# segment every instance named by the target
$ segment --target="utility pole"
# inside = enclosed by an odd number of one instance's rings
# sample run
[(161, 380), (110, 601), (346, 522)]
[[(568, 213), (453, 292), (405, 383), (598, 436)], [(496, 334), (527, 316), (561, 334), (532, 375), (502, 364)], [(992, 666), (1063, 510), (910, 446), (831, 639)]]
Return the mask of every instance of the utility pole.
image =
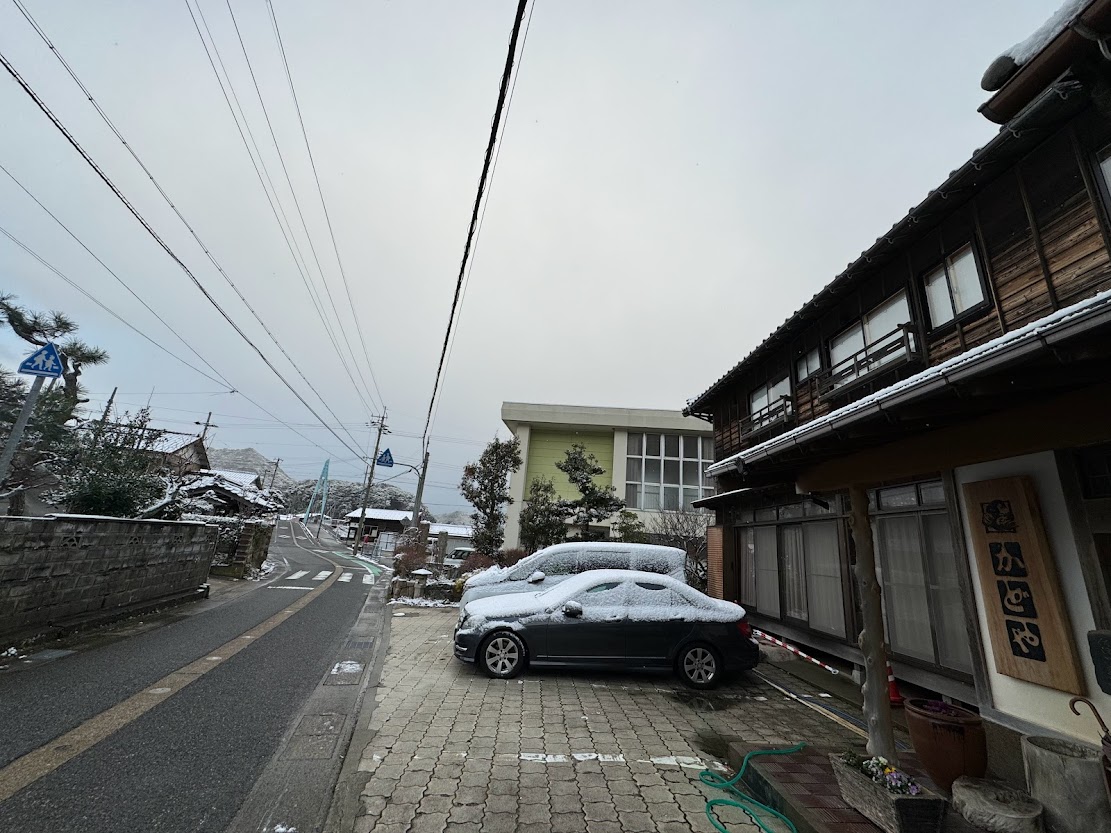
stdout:
[(366, 511), (368, 502), (381, 441), (383, 433), (388, 431), (385, 425), (385, 412), (377, 421), (378, 430), (373, 454), (370, 459), (367, 474), (356, 537), (353, 546), (353, 554), (357, 553), (363, 539)]
[(204, 426), (200, 437), (202, 444), (206, 438), (207, 432), (209, 428), (215, 428), (220, 426), (211, 423), (212, 412), (209, 412), (206, 417), (205, 421), (203, 423), (199, 421), (194, 421), (194, 424)]
[(4, 483), (8, 477), (13, 459), (25, 429), (27, 425), (44, 382), (44, 377), (38, 375), (33, 382), (24, 402), (22, 409), (13, 426), (6, 445), (0, 458), (0, 484)]
[(426, 450), (423, 457), (422, 466), (420, 470), (413, 507), (412, 518), (412, 524), (419, 532), (422, 507), (422, 499), (429, 458), (429, 452)]
[(96, 446), (96, 441), (103, 430), (111, 411), (114, 402), (114, 398), (118, 390), (118, 386), (114, 386), (113, 390), (106, 404), (105, 408), (99, 421), (94, 430), (93, 437), (93, 446)]
[(281, 458), (277, 458), (275, 462), (273, 471), (270, 479), (269, 488), (271, 490), (273, 489), (276, 476), (281, 460)]

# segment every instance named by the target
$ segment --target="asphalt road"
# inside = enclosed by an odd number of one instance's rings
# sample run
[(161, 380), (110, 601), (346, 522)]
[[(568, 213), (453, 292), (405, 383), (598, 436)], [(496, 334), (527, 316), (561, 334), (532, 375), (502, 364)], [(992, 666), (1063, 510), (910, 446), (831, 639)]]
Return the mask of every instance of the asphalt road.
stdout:
[[(170, 688), (148, 688), (193, 662), (201, 661), (202, 673), (154, 705), (107, 731), (94, 744), (0, 803), (0, 830), (37, 831), (80, 830), (84, 833), (131, 831), (226, 831), (266, 766), (289, 737), (311, 695), (332, 679), (336, 662), (353, 657), (348, 639), (373, 588), (363, 577), (371, 574), (363, 564), (297, 547), (285, 522), (271, 548), (271, 558), (285, 563), (255, 589), (152, 630), (112, 642), (93, 644), (64, 657), (0, 673), (0, 779), (26, 769), (40, 747), (65, 748), (67, 738), (104, 722), (104, 711)], [(255, 638), (242, 635), (325, 586), (295, 613)], [(269, 821), (238, 818), (235, 829), (274, 830)], [(336, 756), (321, 755), (318, 766), (337, 768)], [(226, 658), (210, 656), (223, 647)], [(358, 686), (351, 686), (349, 699), (353, 702)], [(312, 789), (320, 790), (321, 778), (315, 778)], [(302, 546), (321, 549), (301, 538)]]

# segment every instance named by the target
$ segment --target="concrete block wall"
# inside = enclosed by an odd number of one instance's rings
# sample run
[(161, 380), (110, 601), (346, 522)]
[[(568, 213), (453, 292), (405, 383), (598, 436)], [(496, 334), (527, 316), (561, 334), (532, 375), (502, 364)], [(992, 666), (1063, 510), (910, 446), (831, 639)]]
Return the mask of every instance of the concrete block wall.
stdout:
[(82, 616), (154, 600), (195, 588), (204, 583), (214, 554), (217, 536), (216, 528), (195, 522), (148, 521), (66, 515), (42, 518), (0, 517), (0, 635), (22, 633)]

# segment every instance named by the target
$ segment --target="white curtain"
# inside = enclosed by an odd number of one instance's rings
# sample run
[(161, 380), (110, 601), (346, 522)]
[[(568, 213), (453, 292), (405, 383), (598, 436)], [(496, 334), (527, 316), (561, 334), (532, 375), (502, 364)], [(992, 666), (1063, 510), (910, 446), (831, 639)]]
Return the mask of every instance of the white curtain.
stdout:
[(833, 521), (803, 524), (807, 572), (806, 579), (810, 627), (843, 638), (846, 632), (843, 601), (844, 593), (842, 582), (837, 523)]
[(783, 582), (786, 616), (807, 621), (807, 595), (802, 527), (798, 525), (780, 526), (781, 545), (783, 554)]
[(756, 601), (759, 612), (776, 618), (780, 616), (778, 561), (776, 528), (772, 526), (753, 528), (756, 570)]
[(894, 651), (932, 663), (935, 659), (931, 632), (923, 551), (916, 515), (876, 518), (877, 541), (883, 565), (884, 604), (889, 640)]
[(752, 528), (743, 528), (738, 531), (738, 554), (740, 565), (740, 599), (743, 605), (756, 605), (756, 585), (755, 552)]
[(928, 544), (929, 562), (932, 579), (930, 586), (934, 613), (934, 629), (940, 664), (946, 667), (970, 673), (972, 669), (969, 640), (957, 577), (956, 556), (953, 548), (951, 531), (948, 516), (940, 513), (922, 516)]

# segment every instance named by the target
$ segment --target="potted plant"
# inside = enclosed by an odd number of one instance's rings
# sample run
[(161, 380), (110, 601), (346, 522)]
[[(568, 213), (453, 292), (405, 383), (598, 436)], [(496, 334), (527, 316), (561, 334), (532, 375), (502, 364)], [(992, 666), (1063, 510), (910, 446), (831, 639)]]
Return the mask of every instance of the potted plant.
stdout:
[(948, 803), (944, 799), (925, 790), (908, 775), (894, 767), (883, 757), (864, 758), (852, 751), (840, 755), (830, 754), (830, 761), (844, 801), (887, 833), (941, 833)]
[(987, 763), (986, 740), (981, 719), (975, 712), (940, 701), (921, 698), (910, 698), (905, 701), (905, 716), (915, 751), (922, 767), (939, 789), (950, 792), (954, 780), (961, 776), (984, 778)]

